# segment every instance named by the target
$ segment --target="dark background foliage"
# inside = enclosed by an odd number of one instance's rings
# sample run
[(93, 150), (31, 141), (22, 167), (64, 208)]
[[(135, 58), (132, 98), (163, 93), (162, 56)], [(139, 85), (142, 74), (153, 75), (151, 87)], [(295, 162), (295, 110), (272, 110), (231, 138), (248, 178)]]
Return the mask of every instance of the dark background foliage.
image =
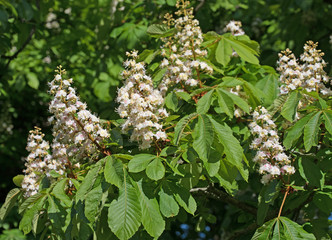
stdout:
[[(161, 43), (146, 34), (147, 27), (153, 23), (160, 23), (164, 14), (174, 10), (175, 0), (136, 0), (132, 1), (90, 0), (75, 1), (65, 0), (1, 0), (0, 5), (0, 183), (0, 202), (4, 201), (6, 194), (13, 186), (12, 177), (21, 173), (24, 166), (23, 158), (27, 155), (25, 147), (28, 132), (35, 125), (42, 127), (46, 133), (50, 132), (47, 124), (48, 108), (47, 82), (53, 78), (54, 70), (60, 63), (74, 79), (75, 85), (83, 100), (87, 102), (90, 108), (104, 119), (110, 119), (117, 115), (114, 111), (116, 104), (114, 100), (117, 88), (121, 83), (120, 73), (125, 52), (134, 48), (138, 50), (157, 46)], [(260, 63), (276, 67), (277, 53), (286, 48), (291, 48), (298, 57), (301, 52), (304, 44), (307, 40), (319, 41), (319, 48), (326, 52), (325, 61), (332, 63), (331, 39), (332, 29), (330, 22), (332, 18), (332, 3), (328, 0), (243, 0), (191, 1), (203, 32), (214, 31), (221, 34), (227, 22), (231, 20), (241, 20), (246, 34), (261, 44)], [(197, 237), (193, 224), (188, 224), (188, 228), (177, 225), (172, 226), (172, 238), (192, 238)], [(10, 216), (5, 223), (0, 223), (0, 229), (10, 229), (18, 225), (15, 216)], [(215, 211), (221, 215), (228, 214), (230, 210), (216, 204)], [(14, 230), (5, 232), (2, 239), (12, 234), (18, 239), (26, 239)], [(217, 219), (217, 223), (210, 228), (222, 227), (233, 223)], [(207, 238), (213, 237), (211, 232), (218, 233), (218, 228), (205, 233)], [(187, 235), (176, 234), (177, 231), (190, 231)], [(238, 221), (245, 221), (246, 216), (238, 216)], [(326, 71), (331, 73), (331, 63)]]

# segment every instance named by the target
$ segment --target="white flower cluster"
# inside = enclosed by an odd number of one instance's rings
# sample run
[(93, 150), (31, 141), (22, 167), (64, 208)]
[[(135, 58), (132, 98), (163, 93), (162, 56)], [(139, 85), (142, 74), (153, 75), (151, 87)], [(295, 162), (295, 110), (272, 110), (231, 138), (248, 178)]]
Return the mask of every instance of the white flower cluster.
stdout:
[(73, 81), (72, 79), (63, 79), (61, 74), (65, 74), (60, 65), (57, 76), (49, 83), (50, 88), (50, 92), (54, 97), (49, 106), (49, 110), (53, 115), (49, 120), (53, 125), (53, 135), (54, 137), (52, 145), (53, 158), (64, 163), (68, 162), (68, 157), (72, 158), (75, 161), (79, 161), (94, 154), (98, 151), (104, 151), (101, 145), (104, 139), (111, 137), (107, 130), (101, 127), (99, 118), (97, 117), (88, 110), (86, 103), (81, 102), (74, 89), (71, 85)]
[(241, 21), (236, 21), (232, 20), (225, 26), (224, 31), (226, 32), (230, 32), (232, 35), (237, 36), (244, 35), (245, 33), (241, 27), (242, 27), (242, 25)]
[(318, 43), (314, 43), (313, 41), (308, 41), (304, 46), (304, 53), (300, 57), (300, 59), (303, 63), (302, 67), (302, 71), (304, 86), (308, 92), (315, 91), (320, 91), (321, 94), (326, 95), (331, 95), (331, 90), (325, 87), (324, 83), (328, 83), (329, 78), (323, 68), (327, 65), (323, 58), (324, 54), (321, 50), (317, 50)]
[(46, 25), (45, 23), (46, 28), (51, 29), (59, 29), (60, 27), (60, 25), (58, 21), (57, 20), (57, 15), (51, 11), (50, 11), (47, 16), (46, 19)]
[(261, 180), (262, 184), (267, 184), (271, 180), (281, 175), (289, 175), (295, 173), (295, 168), (290, 165), (291, 161), (288, 156), (284, 152), (284, 148), (279, 142), (279, 138), (278, 134), (276, 130), (276, 126), (270, 115), (267, 110), (263, 107), (259, 106), (253, 113), (253, 122), (249, 126), (251, 132), (255, 137), (250, 146), (251, 149), (257, 150), (256, 156), (254, 157), (253, 161), (259, 163), (259, 173), (264, 175)]
[(28, 138), (26, 150), (30, 152), (26, 159), (26, 164), (25, 162), (26, 169), (24, 170), (25, 176), (22, 182), (22, 187), (24, 191), (24, 197), (29, 197), (37, 193), (39, 189), (40, 180), (43, 175), (49, 175), (50, 170), (54, 170), (60, 174), (64, 174), (64, 170), (62, 165), (57, 162), (53, 163), (51, 155), (49, 155), (48, 151), (50, 147), (47, 141), (43, 140), (44, 134), (41, 133), (41, 129), (35, 126), (35, 130), (31, 130)]
[(300, 87), (304, 88), (307, 92), (317, 91), (324, 95), (331, 95), (331, 90), (327, 88), (324, 84), (328, 82), (329, 78), (323, 68), (326, 66), (326, 62), (321, 57), (325, 54), (318, 50), (316, 48), (318, 44), (308, 40), (304, 47), (304, 53), (300, 57), (302, 64), (298, 62), (291, 50), (287, 49), (279, 54), (278, 68), (277, 69), (280, 73), (280, 80), (282, 84), (280, 88), (280, 94), (286, 94)]
[[(160, 67), (167, 69), (162, 82), (161, 86), (159, 86), (160, 89), (164, 94), (167, 90), (167, 86), (179, 83), (182, 85), (195, 86), (199, 83), (199, 75), (200, 71), (211, 74), (213, 70), (208, 64), (198, 59), (207, 56), (207, 51), (200, 48), (203, 41), (203, 36), (198, 20), (194, 19), (192, 8), (188, 8), (189, 2), (184, 0), (181, 5), (179, 0), (176, 5), (179, 10), (175, 14), (179, 17), (175, 20), (171, 15), (167, 14), (165, 16), (165, 23), (167, 23), (170, 28), (174, 27), (177, 31), (174, 36), (163, 38), (164, 44), (162, 47), (162, 56), (166, 57), (162, 61)], [(196, 71), (197, 79), (195, 79), (195, 73)]]
[(126, 118), (125, 122), (122, 126), (123, 131), (127, 131), (133, 127), (133, 131), (131, 137), (131, 141), (138, 141), (141, 149), (145, 149), (150, 147), (153, 140), (165, 140), (167, 137), (166, 133), (162, 130), (162, 125), (157, 121), (169, 115), (163, 107), (164, 101), (163, 97), (159, 90), (153, 88), (153, 83), (151, 77), (146, 74), (144, 63), (136, 61), (138, 56), (137, 51), (133, 51), (130, 53), (126, 53), (129, 58), (123, 63), (126, 69), (122, 72), (122, 76), (125, 80), (124, 86), (119, 89), (118, 92), (117, 100), (120, 104), (117, 110), (121, 118)]

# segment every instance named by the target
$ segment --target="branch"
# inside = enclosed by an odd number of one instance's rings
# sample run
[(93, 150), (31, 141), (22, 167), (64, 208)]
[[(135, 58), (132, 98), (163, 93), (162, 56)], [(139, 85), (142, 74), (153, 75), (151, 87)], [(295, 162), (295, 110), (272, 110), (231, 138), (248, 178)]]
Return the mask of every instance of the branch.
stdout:
[(34, 35), (36, 28), (37, 27), (33, 27), (30, 32), (28, 37), (21, 47), (11, 56), (5, 56), (3, 57), (8, 59), (7, 65), (6, 63), (5, 68), (6, 69), (7, 69), (11, 61), (15, 59), (22, 50), (24, 50), (24, 49), (28, 44), (31, 40), (33, 35)]
[(205, 2), (205, 0), (200, 0), (200, 3), (196, 6), (195, 11), (196, 13), (202, 6), (203, 8), (203, 6)]
[[(11, 61), (15, 59), (21, 51), (25, 50), (24, 49), (29, 43), (31, 41), (34, 34), (36, 30), (36, 25), (34, 25), (32, 29), (31, 29), (28, 37), (20, 48), (11, 56), (2, 56), (3, 58), (7, 58), (8, 60), (8, 61), (5, 66), (5, 69), (7, 69)], [(39, 0), (36, 0), (36, 6), (39, 11), (40, 7)]]
[(208, 197), (211, 198), (225, 202), (235, 206), (238, 208), (243, 210), (255, 216), (257, 215), (257, 208), (256, 208), (238, 200), (239, 199), (234, 198), (225, 192), (217, 189), (212, 186), (210, 186), (206, 188), (195, 188), (190, 190), (190, 192), (195, 193), (197, 193)]

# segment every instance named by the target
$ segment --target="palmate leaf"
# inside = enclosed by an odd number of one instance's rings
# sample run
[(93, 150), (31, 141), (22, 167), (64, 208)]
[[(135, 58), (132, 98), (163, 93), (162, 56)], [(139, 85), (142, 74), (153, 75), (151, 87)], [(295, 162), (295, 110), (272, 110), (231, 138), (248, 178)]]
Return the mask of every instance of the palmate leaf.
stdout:
[(304, 128), (304, 144), (306, 152), (310, 151), (311, 147), (313, 146), (317, 146), (318, 142), (318, 134), (320, 122), (320, 118), (321, 112), (318, 112), (312, 116), (308, 121)]
[(141, 224), (141, 218), (142, 216), (141, 211), (141, 207), (139, 201), (137, 201), (138, 197), (136, 189), (131, 185), (127, 179), (124, 179), (123, 186), (120, 190), (118, 199), (111, 202), (108, 212), (108, 224), (113, 233), (121, 240), (126, 240), (132, 237), (138, 229)]
[(143, 190), (141, 181), (139, 182), (135, 182), (135, 186), (137, 193), (142, 212), (142, 223), (144, 227), (144, 228), (152, 237), (157, 238), (162, 234), (165, 229), (165, 222), (159, 210), (159, 206), (158, 202), (156, 198), (148, 198), (145, 194)]
[(193, 147), (203, 161), (207, 161), (209, 154), (212, 142), (214, 137), (214, 133), (211, 122), (208, 116), (204, 115), (199, 115), (197, 124), (195, 125), (194, 132), (194, 138)]
[(305, 231), (300, 225), (285, 217), (280, 217), (279, 219), (283, 226), (284, 234), (286, 238), (286, 239), (303, 240), (303, 239), (310, 240), (314, 240), (316, 239), (314, 235)]
[(2, 206), (0, 210), (0, 221), (3, 221), (6, 217), (15, 204), (17, 199), (20, 195), (21, 191), (19, 190), (21, 189), (15, 188), (11, 190), (7, 195), (5, 202)]
[(254, 235), (251, 240), (264, 240), (277, 239), (302, 240), (304, 239), (309, 240), (313, 240), (315, 239), (314, 235), (305, 231), (300, 225), (285, 217), (281, 217), (270, 220), (266, 223), (264, 223), (261, 227), (257, 229)]

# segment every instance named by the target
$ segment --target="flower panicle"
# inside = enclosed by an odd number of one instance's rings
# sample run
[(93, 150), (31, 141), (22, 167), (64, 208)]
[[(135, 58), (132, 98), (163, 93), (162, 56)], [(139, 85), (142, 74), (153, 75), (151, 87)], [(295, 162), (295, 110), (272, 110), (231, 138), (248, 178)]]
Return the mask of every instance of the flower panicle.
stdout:
[(250, 148), (257, 151), (257, 152), (253, 160), (259, 164), (259, 173), (263, 175), (261, 182), (264, 184), (266, 184), (273, 179), (278, 177), (282, 175), (290, 175), (295, 173), (295, 168), (291, 165), (291, 161), (289, 157), (285, 154), (283, 146), (280, 144), (279, 139), (278, 133), (276, 129), (276, 125), (273, 120), (271, 116), (265, 108), (259, 105), (252, 114), (253, 118), (253, 122), (249, 126), (251, 132), (255, 137), (250, 146)]
[(133, 128), (130, 140), (138, 142), (141, 149), (145, 149), (150, 147), (153, 140), (165, 140), (167, 137), (166, 133), (162, 130), (162, 126), (159, 120), (168, 116), (167, 110), (163, 108), (164, 100), (162, 93), (153, 87), (153, 83), (151, 78), (148, 74), (147, 76), (144, 62), (137, 62), (138, 52), (134, 50), (126, 53), (128, 58), (124, 63), (125, 70), (122, 73), (122, 77), (125, 81), (124, 86), (118, 90), (117, 102), (120, 104), (117, 110), (121, 118), (125, 118), (126, 120), (122, 127), (123, 131), (128, 131)]

